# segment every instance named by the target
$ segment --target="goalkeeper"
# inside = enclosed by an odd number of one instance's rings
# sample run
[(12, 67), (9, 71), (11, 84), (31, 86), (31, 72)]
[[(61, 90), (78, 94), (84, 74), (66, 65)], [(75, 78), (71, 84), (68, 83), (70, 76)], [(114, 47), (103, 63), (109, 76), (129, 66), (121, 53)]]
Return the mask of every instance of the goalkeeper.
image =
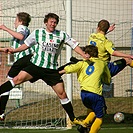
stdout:
[(104, 97), (102, 95), (102, 85), (103, 83), (110, 84), (111, 78), (111, 76), (108, 68), (107, 63), (98, 58), (98, 49), (97, 47), (93, 45), (90, 45), (85, 47), (85, 54), (89, 54), (90, 55), (90, 59), (88, 60), (79, 61), (78, 63), (69, 65), (64, 68), (64, 70), (59, 71), (60, 74), (67, 73), (77, 73), (77, 77), (80, 84), (81, 93), (81, 97), (82, 101), (85, 106), (86, 107), (92, 110), (84, 121), (83, 121), (85, 126), (89, 125), (87, 124), (92, 124), (91, 128), (89, 133), (97, 133), (99, 130), (101, 126), (102, 122), (102, 118), (104, 114), (104, 107), (106, 106), (105, 103)]

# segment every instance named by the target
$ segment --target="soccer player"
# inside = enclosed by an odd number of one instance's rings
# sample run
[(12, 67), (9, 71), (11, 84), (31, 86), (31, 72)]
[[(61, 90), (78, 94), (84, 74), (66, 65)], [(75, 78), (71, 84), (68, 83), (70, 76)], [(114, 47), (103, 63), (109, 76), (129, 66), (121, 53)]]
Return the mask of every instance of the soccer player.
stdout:
[[(78, 63), (76, 62), (83, 60), (81, 59), (77, 59), (77, 58), (72, 56), (70, 59), (70, 62), (65, 64), (65, 65), (60, 66), (58, 69), (59, 71), (64, 69), (64, 67), (68, 65)], [(105, 33), (107, 34), (111, 32), (115, 29), (115, 24), (112, 24), (109, 28), (107, 32)], [(84, 47), (82, 47), (82, 50), (84, 50)], [(63, 75), (62, 73), (61, 75)]]
[[(128, 54), (127, 54), (117, 51), (112, 41), (111, 41), (105, 36), (110, 26), (109, 22), (106, 20), (102, 20), (98, 22), (97, 31), (97, 33), (92, 33), (89, 38), (88, 40), (88, 44), (90, 45), (94, 45), (98, 47), (98, 51), (99, 55), (98, 53), (99, 58), (107, 62), (108, 62), (108, 66), (111, 73), (111, 75), (112, 77), (119, 73), (122, 70), (127, 66), (133, 67), (133, 56)], [(123, 59), (117, 60), (113, 62), (110, 62), (111, 58), (111, 56), (122, 57), (123, 57)]]
[[(89, 133), (97, 133), (101, 127), (103, 115), (104, 115), (104, 111), (103, 110), (106, 105), (105, 106), (105, 101), (103, 96), (102, 95), (102, 87), (103, 83), (110, 84), (111, 80), (111, 76), (106, 62), (98, 58), (98, 49), (96, 46), (92, 45), (87, 45), (85, 48), (85, 52), (88, 56), (89, 53), (90, 57), (89, 60), (87, 60), (79, 61), (78, 63), (69, 65), (64, 68), (64, 70), (59, 71), (60, 74), (65, 73), (69, 74), (70, 73), (77, 73), (77, 77), (80, 84), (81, 96), (82, 101), (85, 106), (86, 107), (92, 110), (87, 117), (83, 122), (86, 127), (88, 124), (92, 124)], [(78, 129), (79, 131), (79, 132), (83, 133), (85, 131), (83, 130)]]
[[(13, 48), (17, 48), (23, 44), (24, 42), (24, 41), (30, 33), (30, 29), (29, 31), (28, 27), (31, 20), (31, 16), (28, 13), (24, 12), (20, 12), (16, 15), (15, 24), (14, 22), (15, 27), (15, 31), (9, 28), (8, 28), (4, 25), (0, 25), (0, 29), (1, 29), (7, 32), (11, 35), (13, 36), (12, 42), (12, 46)], [(20, 71), (21, 69), (22, 71), (22, 68), (26, 66), (27, 60), (30, 60), (30, 58), (32, 55), (34, 51), (34, 49), (33, 47), (31, 48), (21, 52), (17, 53), (14, 54), (14, 59), (15, 61), (11, 67), (7, 75), (8, 80), (9, 79), (11, 79), (16, 76), (17, 76)], [(4, 120), (5, 118), (5, 114), (4, 114), (6, 106), (9, 96), (9, 92), (6, 92), (0, 95), (0, 120)], [(0, 48), (0, 52), (6, 52), (6, 48)]]
[(59, 30), (55, 29), (59, 21), (59, 16), (53, 13), (47, 13), (49, 14), (45, 15), (44, 22), (46, 28), (42, 28), (34, 30), (26, 39), (22, 45), (18, 48), (14, 49), (8, 49), (9, 52), (13, 53), (20, 52), (29, 48), (33, 46), (34, 44), (35, 48), (35, 51), (28, 64), (27, 67), (23, 68), (17, 76), (1, 85), (0, 88), (0, 94), (2, 94), (2, 93), (10, 90), (15, 86), (22, 83), (30, 80), (33, 78), (37, 79), (41, 79), (45, 82), (50, 86), (52, 87), (52, 88), (58, 96), (63, 107), (67, 113), (71, 121), (75, 124), (79, 124), (81, 122), (76, 119), (74, 114), (73, 109), (71, 102), (68, 98), (64, 88), (64, 84), (63, 80), (58, 72), (57, 68), (58, 66), (57, 60), (63, 46), (63, 44), (68, 44), (72, 49), (83, 57), (83, 58), (88, 59), (88, 55), (86, 55), (78, 45), (79, 45), (79, 43), (69, 36), (66, 32)]
[[(108, 30), (110, 27), (110, 25), (108, 21), (106, 20), (102, 20), (98, 22), (97, 31), (96, 33), (92, 33), (89, 37), (88, 42), (89, 45), (94, 45), (98, 47), (98, 57), (104, 61), (106, 61), (108, 64), (109, 69), (112, 77), (116, 75), (121, 71), (127, 66), (133, 67), (133, 56), (128, 54), (127, 54), (117, 51), (112, 41), (111, 41), (105, 36), (108, 31)], [(124, 58), (117, 60), (116, 60), (113, 62), (111, 62), (111, 56), (122, 57)], [(78, 62), (78, 59), (72, 57), (71, 59), (73, 64), (74, 63)], [(63, 68), (62, 66), (61, 70)], [(113, 27), (112, 28), (113, 30)]]
[[(125, 54), (121, 52), (117, 51), (113, 43), (108, 38), (107, 40), (106, 34), (108, 30), (110, 27), (110, 25), (108, 21), (106, 20), (102, 20), (100, 21), (99, 22), (97, 28), (97, 33), (92, 33), (89, 38), (88, 40), (88, 44), (91, 45), (97, 46), (98, 48), (98, 57), (104, 61), (108, 63), (108, 67), (110, 71), (111, 75), (111, 77), (115, 76), (116, 75), (121, 71), (127, 66), (133, 67), (133, 59), (132, 61), (133, 56), (131, 55)], [(124, 58), (117, 60), (116, 60), (113, 62), (109, 61), (111, 60), (111, 56), (124, 57)], [(79, 61), (79, 60), (75, 58), (71, 58), (72, 63), (75, 63)], [(63, 69), (63, 67), (67, 65), (67, 64), (65, 65), (60, 67), (59, 70)], [(92, 114), (92, 119), (94, 115), (93, 113), (92, 113), (91, 112), (90, 117)], [(88, 120), (89, 119), (84, 120), (87, 122)]]

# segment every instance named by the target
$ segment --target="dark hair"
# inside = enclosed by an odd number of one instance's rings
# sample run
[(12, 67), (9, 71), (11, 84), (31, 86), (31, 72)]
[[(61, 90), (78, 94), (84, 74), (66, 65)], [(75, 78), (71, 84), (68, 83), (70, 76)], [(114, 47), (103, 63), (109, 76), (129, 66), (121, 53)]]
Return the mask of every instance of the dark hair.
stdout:
[(47, 23), (49, 18), (53, 18), (56, 19), (58, 25), (59, 20), (59, 16), (54, 13), (48, 13), (46, 16), (45, 14), (44, 23)]
[(21, 21), (23, 25), (28, 27), (31, 20), (31, 17), (28, 13), (24, 12), (19, 12), (17, 15), (17, 16), (19, 20), (20, 21)]
[(98, 50), (97, 46), (91, 45), (87, 45), (87, 47), (86, 45), (84, 49), (85, 53), (87, 53), (92, 57), (98, 57)]
[(106, 20), (101, 20), (101, 22), (100, 20), (98, 24), (99, 30), (100, 30), (104, 32), (105, 34), (107, 32), (110, 26), (109, 22)]

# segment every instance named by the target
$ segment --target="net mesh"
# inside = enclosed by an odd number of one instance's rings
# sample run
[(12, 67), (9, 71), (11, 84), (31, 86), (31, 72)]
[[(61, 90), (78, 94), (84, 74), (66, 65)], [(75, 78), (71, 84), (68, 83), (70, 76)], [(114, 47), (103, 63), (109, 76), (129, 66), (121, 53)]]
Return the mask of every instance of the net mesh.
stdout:
[[(116, 0), (99, 0), (101, 1), (93, 0), (94, 1), (88, 0), (72, 0), (72, 37), (80, 42), (80, 46), (84, 46), (87, 45), (88, 36), (93, 32), (95, 32), (97, 25), (98, 21), (102, 19), (107, 19), (111, 24), (115, 23), (116, 25), (115, 30), (107, 35), (108, 38), (113, 41), (118, 50), (125, 53), (130, 54), (132, 53), (132, 19), (133, 1), (131, 0), (122, 1)], [(23, 93), (22, 99), (10, 99), (7, 105), (6, 112), (7, 116), (6, 117), (5, 122), (0, 122), (0, 126), (8, 126), (27, 127), (31, 126), (36, 127), (52, 127), (50, 128), (65, 127), (67, 122), (65, 121), (66, 115), (60, 104), (59, 100), (53, 90), (48, 86), (40, 80), (33, 84), (27, 82), (20, 86), (19, 86)], [(46, 13), (53, 12), (60, 16), (60, 21), (56, 29), (66, 30), (66, 0), (40, 0), (36, 1), (32, 0), (27, 1), (25, 0), (9, 0), (11, 1), (4, 0), (0, 0), (0, 23), (3, 24), (12, 29), (14, 29), (14, 21), (17, 13), (22, 11), (27, 12), (33, 17), (29, 26), (31, 32), (37, 28), (44, 27), (43, 20)], [(133, 113), (132, 98), (132, 70), (130, 67), (126, 67), (125, 69), (112, 79), (113, 87), (107, 89), (104, 93), (106, 98), (106, 102), (108, 107), (108, 113), (113, 114), (119, 111), (127, 113)], [(87, 110), (82, 104), (80, 97), (80, 93), (79, 86), (76, 75), (73, 73), (73, 103), (74, 111), (76, 116), (82, 116), (87, 114)], [(1, 68), (0, 71), (0, 84), (5, 83), (7, 71), (10, 69), (9, 61), (9, 57), (4, 53), (0, 53)], [(11, 35), (4, 31), (0, 30), (0, 46), (5, 47), (10, 46)], [(64, 55), (59, 58), (59, 65), (65, 64), (66, 60), (66, 52), (64, 47), (61, 55)], [(78, 54), (73, 53), (74, 57), (81, 58)], [(66, 76), (64, 75), (63, 77), (66, 85)], [(118, 59), (113, 56), (112, 61)]]

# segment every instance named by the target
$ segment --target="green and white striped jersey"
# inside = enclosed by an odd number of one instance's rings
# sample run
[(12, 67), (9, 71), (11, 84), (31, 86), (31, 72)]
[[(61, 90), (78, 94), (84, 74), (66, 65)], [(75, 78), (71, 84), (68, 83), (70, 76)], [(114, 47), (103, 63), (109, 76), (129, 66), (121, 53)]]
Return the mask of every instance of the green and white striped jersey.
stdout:
[(35, 45), (35, 52), (31, 59), (31, 62), (37, 66), (45, 68), (54, 69), (56, 70), (58, 65), (57, 60), (63, 46), (63, 44), (67, 44), (68, 45), (73, 49), (80, 43), (77, 42), (72, 38), (65, 32), (63, 31), (55, 30), (54, 32), (50, 33), (45, 30), (47, 29), (41, 28), (33, 31), (27, 38), (24, 42), (28, 47)]
[[(13, 38), (12, 42), (13, 40), (12, 45), (12, 46), (14, 49), (20, 47), (23, 43), (24, 45), (24, 41), (30, 33), (29, 29), (27, 29), (29, 28), (23, 25), (19, 25), (16, 30), (16, 32), (18, 32), (24, 35), (24, 38), (25, 39), (21, 40), (14, 38)], [(28, 55), (34, 52), (34, 47), (31, 47), (31, 48), (24, 51), (20, 52), (14, 54), (14, 60), (16, 61), (24, 56)]]

